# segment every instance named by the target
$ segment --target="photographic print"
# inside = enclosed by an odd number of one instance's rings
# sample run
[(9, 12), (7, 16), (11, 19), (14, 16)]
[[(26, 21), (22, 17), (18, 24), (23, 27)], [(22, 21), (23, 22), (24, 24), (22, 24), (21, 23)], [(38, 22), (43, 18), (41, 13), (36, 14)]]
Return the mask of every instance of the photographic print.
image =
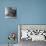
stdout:
[(12, 7), (6, 7), (5, 10), (5, 18), (8, 18), (6, 17), (11, 18), (15, 18), (16, 16), (16, 9)]

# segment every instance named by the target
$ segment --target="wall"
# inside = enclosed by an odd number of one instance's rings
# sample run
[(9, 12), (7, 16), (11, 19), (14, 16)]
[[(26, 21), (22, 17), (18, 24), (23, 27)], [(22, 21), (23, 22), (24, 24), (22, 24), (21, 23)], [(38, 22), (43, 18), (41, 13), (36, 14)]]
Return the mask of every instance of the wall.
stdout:
[(21, 3), (21, 23), (24, 24), (46, 24), (46, 0), (24, 0), (26, 1), (23, 0)]
[[(0, 44), (4, 44), (9, 42), (8, 41), (7, 37), (10, 31), (11, 32), (17, 32), (15, 33), (19, 32), (17, 30), (17, 24), (46, 24), (46, 0), (0, 0)], [(9, 6), (16, 7), (17, 9), (17, 18), (13, 20), (14, 19), (5, 19), (4, 16), (4, 8)], [(17, 40), (16, 41), (17, 43)]]

